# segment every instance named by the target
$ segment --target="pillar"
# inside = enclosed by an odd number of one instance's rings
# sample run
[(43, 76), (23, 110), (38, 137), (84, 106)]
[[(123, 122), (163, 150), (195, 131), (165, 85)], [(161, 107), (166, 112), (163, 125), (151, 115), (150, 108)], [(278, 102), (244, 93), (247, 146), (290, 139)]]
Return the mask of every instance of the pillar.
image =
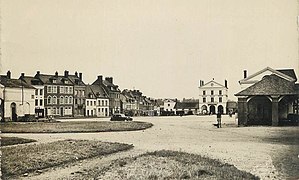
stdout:
[(248, 112), (247, 103), (247, 97), (239, 97), (238, 100), (238, 123), (239, 127), (240, 125), (242, 126), (247, 125), (247, 119), (248, 121), (247, 116)]
[(278, 126), (279, 119), (278, 114), (278, 102), (279, 102), (278, 100), (279, 96), (271, 96), (272, 98), (272, 126)]

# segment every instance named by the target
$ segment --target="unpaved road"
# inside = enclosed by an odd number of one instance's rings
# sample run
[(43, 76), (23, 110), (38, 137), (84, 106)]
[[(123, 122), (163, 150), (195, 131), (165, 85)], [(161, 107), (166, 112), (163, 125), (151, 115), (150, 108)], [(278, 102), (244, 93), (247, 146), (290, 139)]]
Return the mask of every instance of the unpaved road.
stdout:
[[(299, 178), (299, 173), (296, 168), (299, 167), (299, 161), (298, 154), (299, 144), (298, 140), (299, 134), (299, 127), (239, 127), (231, 126), (236, 120), (225, 115), (222, 122), (229, 125), (224, 125), (223, 128), (217, 128), (212, 125), (216, 120), (215, 116), (185, 116), (183, 117), (137, 117), (133, 119), (136, 121), (143, 121), (150, 122), (155, 125), (151, 128), (143, 131), (119, 132), (85, 133), (37, 134), (2, 134), (5, 136), (11, 136), (35, 139), (42, 143), (64, 139), (83, 139), (96, 140), (134, 144), (134, 150), (118, 154), (114, 158), (112, 154), (107, 160), (125, 156), (134, 155), (149, 151), (162, 150), (162, 149), (182, 151), (198, 154), (221, 160), (223, 162), (235, 165), (238, 169), (246, 171), (259, 176), (263, 179), (283, 179), (290, 178), (295, 179)], [(95, 164), (106, 159), (92, 159), (81, 162), (76, 166), (50, 170), (34, 178), (39, 179), (55, 179), (71, 176), (72, 171), (80, 171), (80, 168), (86, 168), (91, 164)], [(101, 121), (110, 119), (92, 119)]]

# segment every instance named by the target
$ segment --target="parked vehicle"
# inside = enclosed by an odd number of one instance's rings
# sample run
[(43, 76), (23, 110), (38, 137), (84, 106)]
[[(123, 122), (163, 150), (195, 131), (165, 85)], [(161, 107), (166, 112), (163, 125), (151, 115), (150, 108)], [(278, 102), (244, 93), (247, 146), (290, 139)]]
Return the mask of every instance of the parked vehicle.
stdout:
[(113, 121), (131, 121), (134, 119), (131, 117), (127, 116), (123, 114), (114, 114), (111, 118), (110, 120)]

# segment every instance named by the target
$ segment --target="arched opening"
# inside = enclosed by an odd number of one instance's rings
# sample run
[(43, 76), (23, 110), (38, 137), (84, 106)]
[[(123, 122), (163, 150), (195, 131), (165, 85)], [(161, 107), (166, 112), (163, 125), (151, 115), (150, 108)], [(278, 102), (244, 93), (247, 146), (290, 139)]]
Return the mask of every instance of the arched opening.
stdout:
[(214, 105), (211, 105), (210, 108), (209, 114), (215, 114), (216, 113), (215, 110), (216, 109)]
[(222, 105), (219, 105), (217, 109), (217, 112), (223, 114), (224, 113), (224, 109)]
[(268, 97), (264, 96), (256, 96), (249, 100), (248, 105), (248, 110), (247, 119), (248, 125), (271, 125), (272, 123), (272, 104)]
[(11, 102), (11, 117), (12, 121), (17, 121), (16, 105), (17, 104), (13, 102), (12, 104)]
[(201, 108), (201, 113), (203, 114), (207, 114), (207, 106), (205, 105), (204, 104)]

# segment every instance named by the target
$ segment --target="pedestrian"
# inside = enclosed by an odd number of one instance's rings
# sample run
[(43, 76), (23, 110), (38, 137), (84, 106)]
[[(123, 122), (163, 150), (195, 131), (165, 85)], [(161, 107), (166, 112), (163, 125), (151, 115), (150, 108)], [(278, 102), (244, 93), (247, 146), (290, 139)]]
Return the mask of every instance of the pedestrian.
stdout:
[(217, 128), (221, 128), (221, 112), (218, 112), (217, 115), (217, 121), (218, 125)]

